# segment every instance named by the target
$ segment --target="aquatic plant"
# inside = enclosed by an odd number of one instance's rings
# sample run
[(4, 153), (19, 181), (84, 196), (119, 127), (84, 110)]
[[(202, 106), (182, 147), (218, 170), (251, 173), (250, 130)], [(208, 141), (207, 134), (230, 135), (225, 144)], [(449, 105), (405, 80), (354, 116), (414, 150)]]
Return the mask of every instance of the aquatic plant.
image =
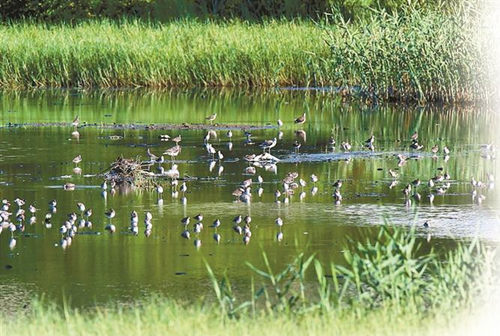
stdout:
[[(450, 309), (456, 312), (471, 306), (475, 298), (479, 298), (491, 282), (494, 252), (476, 239), (468, 244), (461, 243), (454, 249), (443, 255), (432, 250), (424, 252), (422, 244), (417, 242), (416, 230), (414, 226), (408, 231), (404, 228), (385, 225), (380, 227), (378, 236), (374, 239), (366, 238), (366, 241), (351, 241), (344, 251), (344, 265), (332, 264), (325, 267), (313, 255), (307, 256), (302, 252), (280, 272), (273, 271), (265, 253), (263, 253), (265, 269), (259, 269), (252, 265), (248, 266), (264, 280), (260, 288), (252, 291), (251, 299), (238, 304), (226, 275), (219, 283), (208, 265), (207, 266), (221, 310), (229, 317), (237, 317), (249, 313), (248, 307), (252, 307), (253, 313), (259, 304), (269, 314), (284, 313), (291, 314), (304, 314), (314, 310), (323, 313), (335, 311), (356, 310), (361, 311), (381, 309), (392, 307), (400, 311), (407, 311), (424, 316), (434, 310)], [(314, 265), (314, 277), (308, 279), (307, 275), (310, 265)]]
[[(336, 85), (356, 90), (355, 86), (375, 101), (383, 98), (391, 100), (444, 101), (469, 101), (487, 98), (486, 58), (481, 50), (481, 43), (484, 43), (478, 35), (478, 25), (473, 11), (458, 15), (412, 11), (404, 15), (389, 15), (383, 12), (373, 15), (369, 25), (351, 25), (337, 15), (335, 19), (339, 24), (326, 26), (331, 54), (326, 61), (334, 72), (329, 76), (334, 78)], [(322, 73), (314, 76), (322, 81)]]
[(47, 25), (32, 23), (13, 23), (0, 26), (0, 88), (51, 87), (111, 88), (120, 87), (233, 87), (334, 86), (342, 94), (360, 95), (373, 102), (382, 99), (410, 101), (467, 101), (483, 99), (488, 93), (479, 39), (475, 33), (477, 24), (471, 11), (455, 11), (451, 14), (437, 11), (414, 10), (407, 13), (390, 15), (384, 12), (374, 12), (365, 23), (347, 23), (339, 12), (335, 12), (319, 23), (298, 20), (288, 21), (269, 20), (259, 24), (237, 21), (220, 22), (184, 20), (163, 24), (142, 23), (138, 21), (99, 21), (74, 24)]

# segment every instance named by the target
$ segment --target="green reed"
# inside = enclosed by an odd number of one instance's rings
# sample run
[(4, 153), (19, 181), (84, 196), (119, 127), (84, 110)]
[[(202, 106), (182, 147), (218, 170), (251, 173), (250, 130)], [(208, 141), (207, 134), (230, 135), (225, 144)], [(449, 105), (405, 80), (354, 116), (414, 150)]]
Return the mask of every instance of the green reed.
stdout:
[(339, 13), (329, 15), (322, 22), (270, 20), (260, 24), (237, 21), (218, 22), (190, 20), (183, 20), (165, 24), (142, 23), (138, 21), (113, 22), (109, 21), (86, 22), (74, 25), (58, 24), (13, 23), (0, 26), (0, 88), (52, 87), (112, 88), (119, 87), (228, 87), (329, 86), (340, 87), (342, 93), (360, 94), (371, 101), (382, 99), (409, 100), (470, 101), (484, 98), (487, 93), (480, 42), (475, 33), (476, 23), (471, 13), (458, 10), (452, 13), (418, 10), (400, 14), (373, 13), (368, 21), (351, 23), (345, 22)]
[(469, 101), (481, 97), (486, 98), (487, 79), (485, 65), (487, 61), (481, 52), (481, 40), (474, 12), (451, 15), (435, 12), (413, 11), (403, 15), (388, 15), (384, 13), (375, 14), (368, 24), (360, 25), (347, 24), (339, 15), (335, 17), (340, 24), (328, 26), (328, 43), (332, 53), (327, 61), (335, 71), (334, 78), (345, 86), (359, 85), (364, 93), (371, 96), (371, 100), (382, 98), (393, 100), (457, 101)]
[[(247, 301), (237, 302), (226, 275), (219, 283), (208, 265), (207, 265), (222, 312), (232, 319), (256, 310), (248, 308), (258, 305), (269, 314), (307, 314), (312, 311), (327, 313), (351, 310), (365, 313), (369, 310), (383, 309), (389, 306), (398, 311), (410, 311), (423, 317), (437, 310), (447, 309), (456, 313), (474, 303), (475, 298), (481, 297), (490, 282), (494, 254), (477, 240), (467, 243), (459, 243), (457, 247), (443, 255), (433, 250), (425, 251), (421, 243), (417, 241), (415, 226), (409, 230), (398, 227), (381, 226), (378, 236), (374, 239), (367, 238), (363, 241), (352, 241), (344, 250), (344, 264), (322, 265), (313, 255), (309, 256), (301, 253), (281, 271), (277, 272), (271, 269), (267, 256), (263, 253), (265, 269), (259, 269), (252, 265), (248, 266), (263, 280), (262, 284), (257, 290), (253, 290), (251, 299)], [(307, 278), (308, 270), (314, 264), (314, 276)]]

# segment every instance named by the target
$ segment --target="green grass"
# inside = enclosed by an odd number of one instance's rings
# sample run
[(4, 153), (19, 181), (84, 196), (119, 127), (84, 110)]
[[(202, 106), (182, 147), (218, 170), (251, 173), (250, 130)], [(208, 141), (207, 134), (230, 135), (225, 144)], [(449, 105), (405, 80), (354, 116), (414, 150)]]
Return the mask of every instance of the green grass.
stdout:
[(387, 335), (391, 334), (418, 335), (440, 335), (454, 327), (482, 303), (494, 282), (492, 251), (477, 242), (459, 244), (457, 248), (446, 253), (424, 252), (417, 242), (414, 229), (410, 230), (384, 226), (376, 239), (350, 243), (345, 250), (345, 266), (320, 264), (314, 257), (300, 254), (279, 273), (271, 269), (264, 254), (266, 269), (261, 270), (249, 265), (258, 276), (252, 286), (249, 300), (240, 300), (232, 289), (227, 275), (219, 280), (206, 265), (213, 283), (216, 299), (211, 301), (183, 303), (154, 298), (131, 305), (92, 309), (88, 311), (57, 307), (37, 300), (26, 312), (0, 316), (0, 329), (6, 333), (19, 335), (80, 334), (113, 335), (189, 334), (198, 335), (216, 334), (220, 335), (249, 334), (273, 335), (286, 333), (292, 335), (322, 335), (326, 334), (345, 335)]
[(443, 331), (449, 331), (458, 320), (447, 317), (435, 316), (422, 320), (420, 316), (413, 315), (409, 312), (396, 312), (390, 307), (374, 312), (366, 312), (360, 317), (354, 312), (320, 314), (312, 313), (299, 317), (281, 316), (261, 314), (254, 317), (245, 316), (237, 320), (228, 320), (218, 315), (213, 309), (196, 306), (189, 307), (166, 301), (152, 300), (133, 308), (101, 309), (90, 314), (74, 310), (62, 312), (56, 309), (38, 306), (30, 317), (16, 317), (14, 321), (1, 321), (0, 332), (5, 335), (164, 335), (326, 335), (443, 335)]
[(350, 93), (360, 93), (370, 99), (463, 101), (480, 100), (487, 94), (480, 43), (475, 34), (476, 24), (470, 13), (457, 11), (447, 14), (431, 11), (415, 10), (402, 16), (376, 13), (364, 23), (345, 23), (339, 14), (330, 16), (328, 20), (317, 24), (305, 21), (270, 21), (260, 24), (237, 21), (223, 22), (178, 21), (166, 24), (151, 24), (136, 22), (86, 22), (72, 26), (63, 24), (49, 25), (26, 23), (14, 23), (0, 26), (0, 88), (57, 87), (111, 88), (118, 87), (236, 87), (319, 86), (350, 87)]

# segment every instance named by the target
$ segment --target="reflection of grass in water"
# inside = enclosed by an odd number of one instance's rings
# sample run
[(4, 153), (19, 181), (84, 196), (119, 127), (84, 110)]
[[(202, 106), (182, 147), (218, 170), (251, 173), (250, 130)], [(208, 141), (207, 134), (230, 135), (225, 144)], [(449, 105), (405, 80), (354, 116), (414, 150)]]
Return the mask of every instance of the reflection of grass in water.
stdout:
[(3, 330), (11, 330), (18, 334), (90, 333), (94, 334), (160, 334), (164, 333), (187, 334), (274, 334), (286, 332), (292, 334), (356, 334), (426, 333), (432, 329), (437, 334), (455, 322), (457, 316), (476, 307), (491, 282), (492, 252), (478, 242), (463, 244), (443, 255), (432, 251), (423, 253), (415, 238), (414, 232), (392, 227), (382, 227), (377, 238), (351, 243), (346, 249), (344, 255), (347, 266), (323, 265), (313, 257), (300, 254), (280, 272), (272, 270), (264, 253), (265, 269), (260, 269), (250, 266), (263, 282), (263, 286), (252, 283), (250, 301), (240, 301), (236, 298), (228, 278), (224, 276), (220, 282), (208, 266), (216, 296), (215, 303), (209, 304), (196, 301), (190, 305), (158, 299), (154, 299), (129, 307), (110, 308), (84, 312), (68, 309), (61, 310), (53, 306), (48, 307), (39, 302), (34, 305), (31, 313), (14, 319), (3, 316), (0, 321)]
[(0, 93), (2, 109), (8, 112), (1, 115), (2, 122), (70, 122), (78, 114), (83, 122), (135, 122), (140, 121), (144, 123), (203, 123), (207, 115), (217, 113), (217, 123), (237, 123), (276, 124), (277, 119), (281, 118), (285, 124), (282, 128), (286, 133), (299, 128), (292, 121), (305, 110), (309, 110), (308, 121), (302, 127), (308, 134), (308, 142), (322, 140), (326, 144), (330, 133), (338, 140), (345, 139), (354, 142), (360, 143), (374, 133), (378, 141), (383, 138), (407, 140), (414, 130), (418, 131), (424, 141), (435, 141), (439, 138), (454, 140), (460, 138), (487, 136), (480, 130), (487, 129), (493, 120), (493, 113), (489, 113), (483, 108), (471, 106), (436, 106), (416, 107), (401, 105), (383, 105), (371, 106), (353, 102), (345, 105), (336, 97), (328, 93), (296, 91), (274, 91), (270, 92), (238, 90), (195, 90), (187, 91), (177, 90), (157, 91), (111, 90), (80, 92), (76, 94), (72, 91), (49, 90), (45, 91), (5, 91)]

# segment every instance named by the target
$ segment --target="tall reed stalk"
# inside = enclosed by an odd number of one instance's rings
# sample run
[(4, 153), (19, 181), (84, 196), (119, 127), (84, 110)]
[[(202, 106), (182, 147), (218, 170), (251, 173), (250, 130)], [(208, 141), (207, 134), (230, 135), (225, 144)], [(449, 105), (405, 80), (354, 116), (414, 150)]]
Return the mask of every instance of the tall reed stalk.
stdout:
[[(421, 243), (418, 243), (414, 226), (409, 232), (400, 227), (382, 226), (377, 237), (373, 239), (368, 238), (364, 241), (352, 241), (344, 250), (345, 263), (324, 265), (312, 255), (300, 254), (279, 273), (271, 269), (267, 256), (263, 253), (265, 269), (259, 269), (252, 265), (248, 265), (263, 281), (261, 287), (255, 291), (249, 301), (238, 302), (232, 291), (226, 275), (219, 283), (208, 265), (207, 266), (222, 312), (230, 318), (248, 314), (248, 307), (259, 305), (269, 314), (306, 314), (312, 311), (327, 313), (353, 310), (364, 314), (368, 311), (390, 307), (401, 312), (411, 312), (423, 317), (432, 312), (445, 309), (456, 313), (478, 302), (492, 283), (492, 271), (494, 264), (494, 251), (487, 248), (477, 240), (467, 243), (461, 243), (454, 250), (441, 254), (434, 251), (424, 252)], [(314, 273), (309, 276), (309, 267), (314, 264)]]
[(380, 100), (439, 101), (469, 101), (483, 99), (488, 93), (480, 41), (475, 31), (477, 24), (471, 11), (442, 12), (427, 10), (414, 10), (407, 13), (390, 15), (384, 12), (374, 12), (367, 21), (350, 23), (345, 21), (340, 13), (332, 13), (319, 23), (296, 20), (289, 21), (271, 20), (259, 24), (236, 21), (218, 22), (191, 20), (183, 20), (165, 24), (142, 23), (138, 21), (103, 21), (87, 22), (74, 25), (58, 24), (13, 23), (0, 26), (0, 88), (55, 87), (109, 88), (124, 87), (240, 87), (333, 86), (343, 93), (361, 95), (372, 101)]

